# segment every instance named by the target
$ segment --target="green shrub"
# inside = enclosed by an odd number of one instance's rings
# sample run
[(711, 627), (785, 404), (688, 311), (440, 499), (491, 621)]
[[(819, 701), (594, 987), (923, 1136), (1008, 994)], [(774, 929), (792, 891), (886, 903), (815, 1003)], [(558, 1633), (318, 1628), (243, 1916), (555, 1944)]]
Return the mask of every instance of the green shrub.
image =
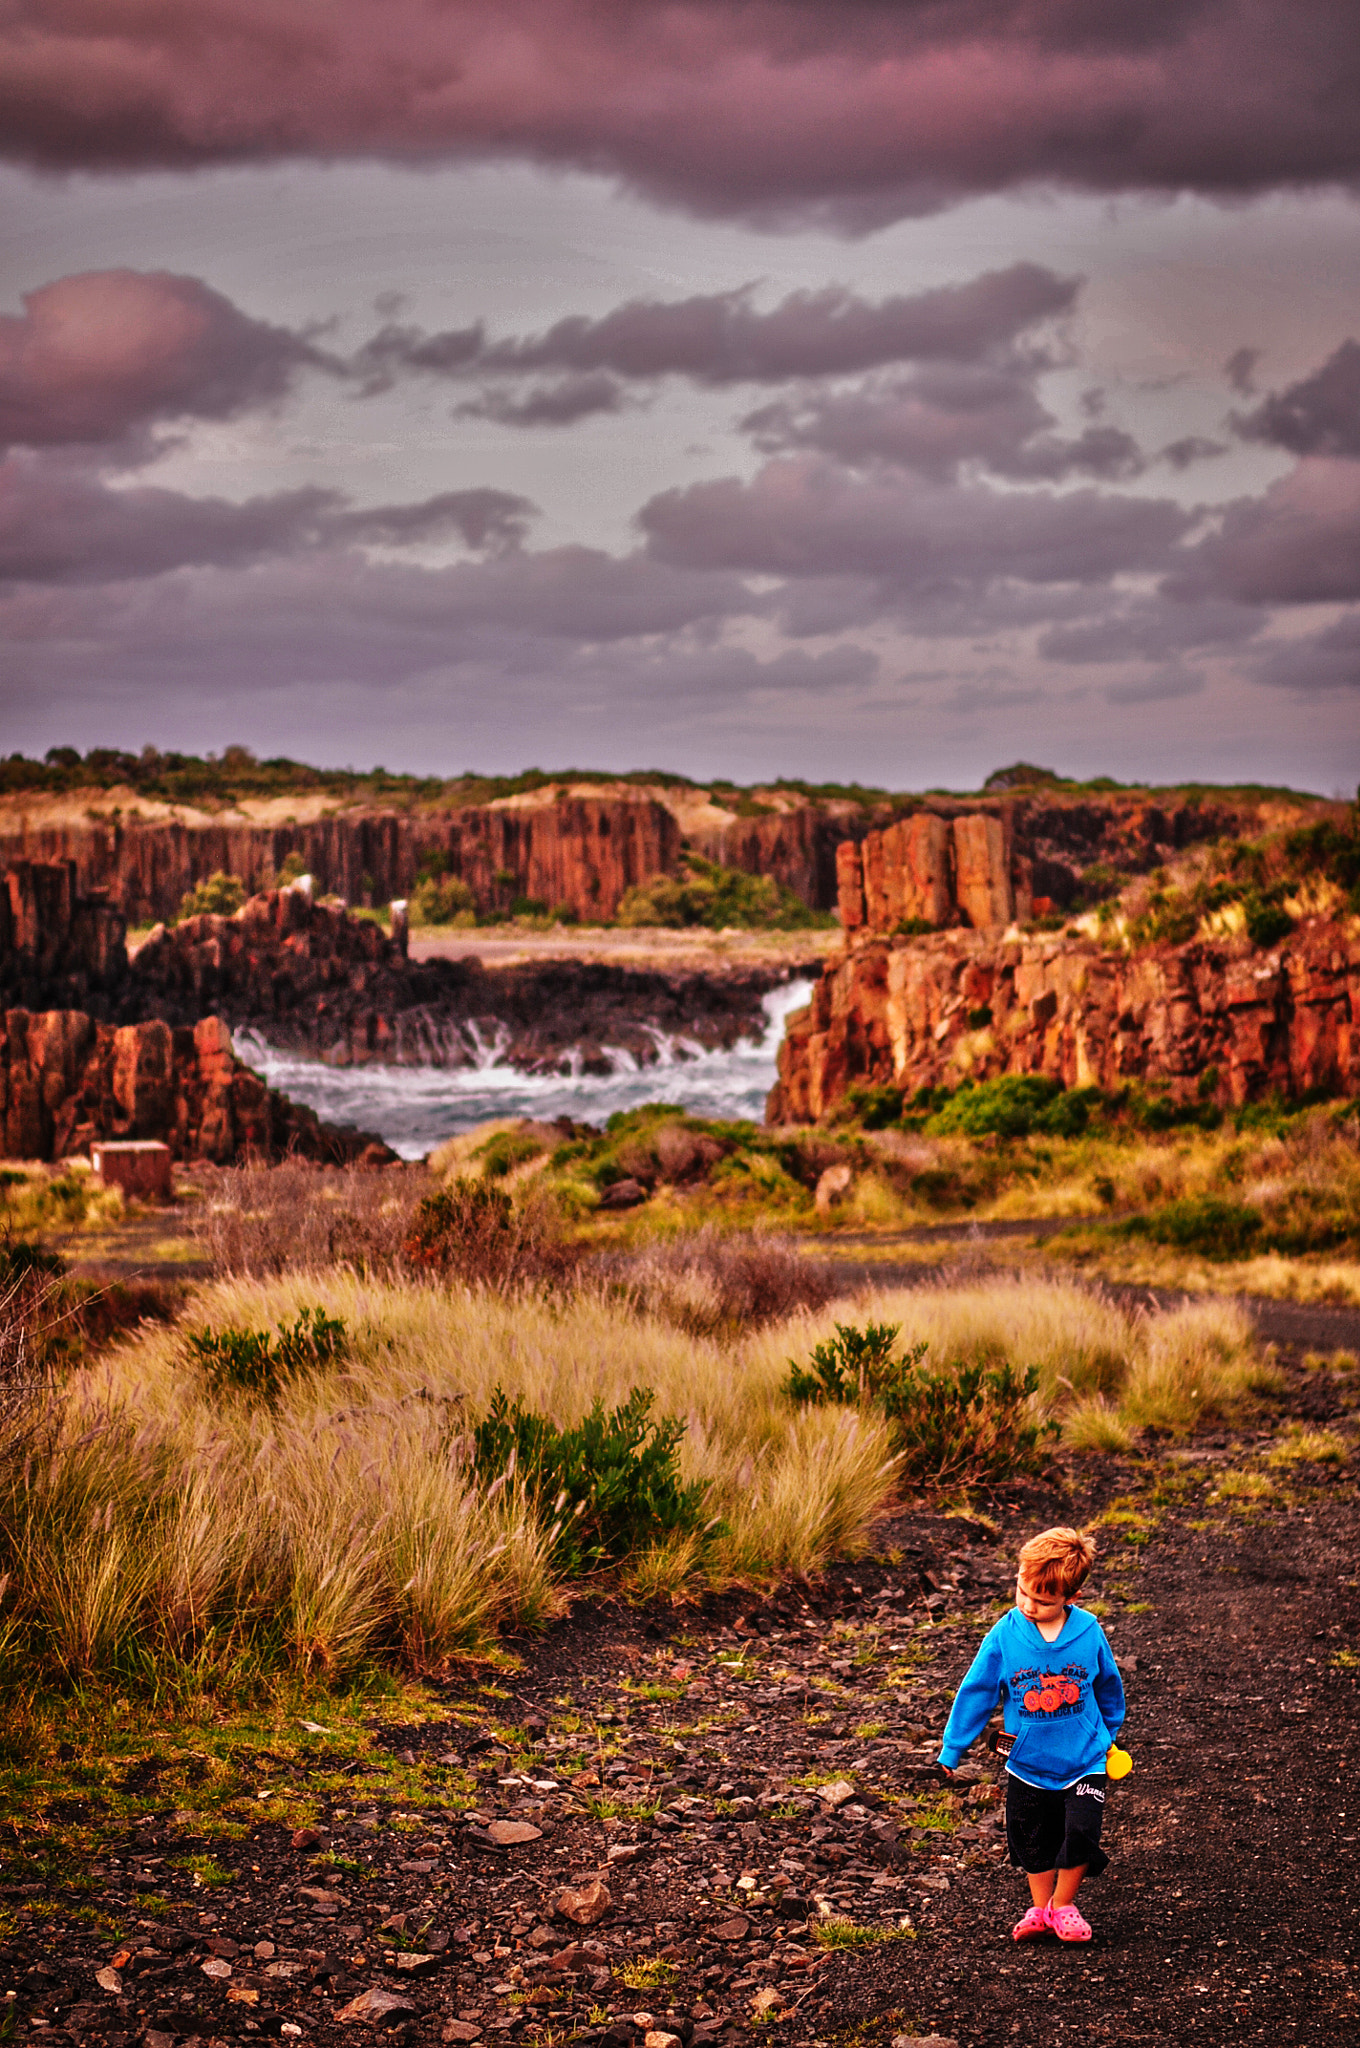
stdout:
[(922, 1483), (994, 1483), (1042, 1467), (1045, 1443), (1058, 1434), (1057, 1424), (1034, 1421), (1029, 1403), (1039, 1386), (1039, 1371), (1032, 1365), (1022, 1373), (1007, 1361), (994, 1366), (956, 1362), (945, 1372), (926, 1372), (906, 1363), (883, 1392), (882, 1402), (906, 1476)]
[(487, 1414), (474, 1433), (474, 1462), (478, 1476), (487, 1483), (513, 1474), (534, 1494), (548, 1528), (557, 1567), (570, 1575), (583, 1572), (667, 1536), (701, 1529), (704, 1483), (682, 1484), (677, 1454), (687, 1425), (675, 1417), (652, 1418), (653, 1391), (635, 1386), (626, 1401), (608, 1412), (599, 1398), (577, 1426), (560, 1430), (544, 1415), (511, 1402), (498, 1384)]
[(903, 1476), (922, 1484), (987, 1484), (1041, 1467), (1046, 1443), (1058, 1433), (1057, 1425), (1035, 1420), (1030, 1403), (1039, 1386), (1039, 1371), (1032, 1365), (1022, 1373), (1008, 1361), (993, 1365), (955, 1361), (946, 1369), (927, 1370), (923, 1364), (928, 1346), (920, 1342), (898, 1357), (893, 1352), (901, 1326), (869, 1323), (863, 1330), (837, 1324), (835, 1337), (813, 1348), (807, 1368), (791, 1360), (786, 1390), (799, 1403), (875, 1404), (887, 1419)]
[(882, 1129), (899, 1121), (903, 1112), (903, 1090), (889, 1086), (877, 1087), (857, 1085), (850, 1089), (847, 1099), (848, 1106), (854, 1118), (866, 1130)]
[(538, 1156), (546, 1149), (543, 1140), (523, 1131), (508, 1130), (495, 1133), (479, 1147), (474, 1155), (480, 1162), (483, 1177), (488, 1180), (503, 1179), (516, 1167)]
[(288, 853), (274, 878), (274, 887), (283, 888), (300, 879), (309, 871), (305, 858), (297, 849)]
[(615, 923), (629, 927), (796, 929), (828, 926), (834, 922), (827, 914), (813, 910), (769, 876), (752, 875), (719, 865), (691, 852), (683, 855), (684, 872), (679, 876), (662, 875), (627, 891), (617, 909)]
[(965, 1084), (924, 1125), (929, 1135), (963, 1135), (974, 1137), (992, 1134), (1010, 1139), (1038, 1133), (1067, 1136), (1077, 1135), (1086, 1128), (1092, 1105), (1100, 1102), (1099, 1090), (1089, 1089), (1066, 1091), (1057, 1079), (1031, 1074), (1005, 1074), (977, 1085)]
[[(876, 1395), (892, 1361), (892, 1354), (901, 1325), (869, 1323), (864, 1330), (836, 1323), (835, 1336), (813, 1347), (806, 1369), (791, 1359), (787, 1393), (796, 1403), (859, 1402)], [(923, 1357), (927, 1347), (921, 1344), (911, 1354), (913, 1364)]]
[(1155, 889), (1143, 913), (1133, 921), (1129, 929), (1129, 937), (1135, 946), (1148, 945), (1156, 943), (1183, 944), (1195, 937), (1200, 915), (1198, 905), (1177, 888)]
[(245, 886), (240, 877), (219, 870), (208, 879), (201, 881), (182, 898), (179, 916), (180, 920), (203, 914), (233, 915), (241, 908), (246, 896)]
[(452, 925), (457, 922), (475, 923), (476, 907), (473, 892), (462, 879), (450, 876), (426, 875), (415, 884), (410, 900), (410, 915), (412, 922), (421, 925)]
[(1251, 893), (1244, 900), (1246, 931), (1253, 944), (1262, 947), (1271, 947), (1287, 937), (1293, 928), (1293, 920), (1281, 904), (1267, 896)]
[(204, 1329), (187, 1333), (190, 1352), (214, 1390), (236, 1392), (274, 1404), (288, 1383), (306, 1373), (323, 1369), (341, 1358), (347, 1337), (343, 1319), (328, 1317), (320, 1307), (301, 1310), (294, 1323), (280, 1322), (276, 1334), (230, 1326), (219, 1331)]
[(1126, 1234), (1146, 1236), (1155, 1242), (1215, 1259), (1232, 1259), (1246, 1256), (1256, 1249), (1263, 1219), (1259, 1209), (1208, 1194), (1172, 1201), (1148, 1217), (1134, 1217), (1121, 1227)]

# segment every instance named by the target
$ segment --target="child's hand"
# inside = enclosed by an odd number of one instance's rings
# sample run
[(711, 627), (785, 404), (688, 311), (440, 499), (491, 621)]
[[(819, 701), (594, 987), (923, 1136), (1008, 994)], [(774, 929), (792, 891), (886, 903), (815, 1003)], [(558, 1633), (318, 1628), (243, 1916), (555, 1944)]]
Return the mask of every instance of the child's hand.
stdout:
[(946, 1778), (953, 1779), (955, 1775), (954, 1768), (946, 1766), (940, 1763), (938, 1767), (941, 1772)]

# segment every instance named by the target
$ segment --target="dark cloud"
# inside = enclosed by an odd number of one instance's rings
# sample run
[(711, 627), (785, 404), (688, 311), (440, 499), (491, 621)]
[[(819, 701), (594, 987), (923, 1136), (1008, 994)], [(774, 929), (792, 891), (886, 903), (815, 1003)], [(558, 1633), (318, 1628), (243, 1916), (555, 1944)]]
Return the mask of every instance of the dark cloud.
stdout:
[(568, 316), (540, 335), (488, 341), (481, 325), (431, 335), (410, 327), (387, 327), (357, 352), (352, 365), (369, 392), (387, 389), (399, 375), (417, 373), (463, 379), (516, 378), (563, 371), (561, 380), (508, 396), (503, 390), (486, 393), (467, 410), (516, 424), (561, 423), (595, 412), (619, 410), (623, 396), (618, 380), (644, 381), (680, 375), (708, 387), (843, 376), (903, 361), (974, 363), (1008, 352), (1029, 329), (1071, 310), (1081, 283), (1029, 262), (958, 284), (871, 303), (840, 287), (791, 294), (767, 313), (752, 305), (753, 286), (676, 301), (630, 301), (598, 319)]
[(1299, 455), (1360, 457), (1360, 343), (1348, 338), (1316, 372), (1279, 393), (1272, 393), (1251, 414), (1235, 416), (1234, 424), (1243, 437), (1276, 445)]
[(1282, 185), (1355, 179), (1360, 169), (1360, 48), (1352, 0), (1144, 0), (1137, 6), (1094, 8), (1085, 0), (934, 0), (928, 7), (871, 0), (697, 0), (669, 9), (645, 0), (550, 0), (332, 0), (325, 8), (269, 9), (256, 0), (182, 0), (114, 9), (93, 0), (38, 0), (8, 9), (0, 30), (0, 134), (12, 159), (49, 168), (116, 169), (369, 154), (404, 162), (515, 156), (613, 174), (702, 212), (774, 218), (816, 214), (859, 228), (975, 193), (1033, 184), (1239, 195)]
[(638, 515), (653, 553), (661, 560), (698, 568), (733, 567), (772, 576), (861, 576), (896, 594), (981, 586), (1006, 578), (1030, 583), (1103, 582), (1117, 575), (1166, 569), (1191, 516), (1169, 501), (1081, 490), (1067, 491), (993, 491), (981, 485), (941, 486), (905, 473), (883, 472), (861, 477), (813, 456), (771, 461), (749, 483), (731, 478), (659, 494)]
[(0, 444), (111, 443), (156, 421), (187, 417), (218, 420), (281, 398), (303, 367), (335, 368), (332, 360), (298, 334), (251, 318), (197, 278), (114, 269), (70, 276), (46, 284), (25, 297), (23, 316), (0, 316)]
[(454, 409), (458, 417), (485, 417), (500, 424), (518, 427), (561, 426), (573, 425), (583, 418), (620, 412), (628, 402), (625, 387), (615, 378), (602, 372), (573, 375), (518, 391), (488, 388), (476, 400), (463, 403)]
[(1226, 444), (1201, 435), (1188, 435), (1168, 444), (1160, 451), (1162, 459), (1168, 461), (1177, 471), (1183, 471), (1200, 461), (1213, 459), (1228, 452)]
[(1293, 604), (1360, 599), (1360, 463), (1311, 457), (1268, 488), (1259, 498), (1238, 500), (1226, 509), (1216, 529), (1186, 553), (1184, 563), (1167, 579), (1168, 594), (1184, 598), (1227, 596), (1247, 604)]
[(62, 585), (153, 578), (187, 566), (239, 568), (304, 551), (368, 544), (400, 545), (459, 536), (473, 549), (504, 547), (519, 539), (534, 508), (524, 499), (489, 489), (448, 493), (411, 505), (356, 509), (338, 492), (309, 487), (234, 502), (145, 485), (113, 488), (77, 458), (13, 452), (0, 463), (0, 581)]
[(439, 494), (424, 501), (327, 514), (324, 537), (398, 546), (415, 542), (442, 540), (456, 534), (474, 551), (519, 545), (537, 508), (526, 498), (488, 487), (475, 488)]
[(1236, 350), (1227, 360), (1224, 366), (1225, 373), (1233, 390), (1242, 396), (1251, 396), (1255, 389), (1254, 372), (1261, 355), (1260, 349), (1243, 346)]
[(1340, 691), (1360, 691), (1360, 610), (1351, 611), (1318, 633), (1275, 643), (1265, 652), (1256, 670), (1257, 679), (1268, 686), (1307, 695), (1333, 694)]
[(484, 346), (476, 360), (477, 371), (605, 370), (637, 380), (679, 374), (709, 386), (854, 374), (886, 364), (910, 360), (980, 361), (1043, 321), (1071, 311), (1081, 282), (1026, 261), (961, 283), (870, 303), (842, 287), (792, 293), (768, 313), (751, 304), (752, 287), (676, 301), (633, 301), (597, 319), (565, 317), (540, 336), (504, 340)]
[(882, 461), (898, 463), (941, 480), (954, 475), (962, 463), (975, 462), (996, 474), (1017, 480), (1054, 481), (1078, 472), (1110, 481), (1139, 474), (1145, 464), (1135, 441), (1112, 426), (1090, 426), (1074, 439), (1043, 431), (1056, 423), (1037, 396), (1033, 371), (950, 365), (931, 365), (906, 378), (870, 381), (856, 390), (806, 394), (757, 409), (739, 423), (764, 452), (810, 447), (853, 466)]

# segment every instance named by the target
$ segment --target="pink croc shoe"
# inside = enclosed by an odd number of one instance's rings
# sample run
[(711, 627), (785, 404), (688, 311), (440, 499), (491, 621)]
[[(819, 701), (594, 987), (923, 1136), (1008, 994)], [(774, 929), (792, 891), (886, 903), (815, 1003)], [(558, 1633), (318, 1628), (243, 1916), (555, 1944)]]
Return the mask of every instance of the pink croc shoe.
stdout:
[(1041, 1907), (1032, 1904), (1012, 1931), (1012, 1939), (1018, 1942), (1046, 1934), (1050, 1931), (1047, 1906)]
[(1050, 1904), (1047, 1910), (1047, 1923), (1053, 1933), (1063, 1942), (1085, 1942), (1092, 1938), (1092, 1928), (1074, 1905), (1054, 1906)]

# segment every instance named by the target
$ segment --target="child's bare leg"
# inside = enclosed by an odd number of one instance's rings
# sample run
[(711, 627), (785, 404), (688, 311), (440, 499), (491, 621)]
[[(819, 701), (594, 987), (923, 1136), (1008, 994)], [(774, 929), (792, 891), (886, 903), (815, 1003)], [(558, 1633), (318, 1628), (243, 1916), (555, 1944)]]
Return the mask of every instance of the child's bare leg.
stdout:
[[(1052, 1899), (1055, 1906), (1065, 1906), (1073, 1903), (1086, 1873), (1087, 1866), (1083, 1865), (1056, 1871), (1056, 1883), (1052, 1891)], [(1036, 1903), (1045, 1903), (1042, 1899)], [(1035, 1881), (1031, 1879), (1032, 1888)]]
[(1026, 1872), (1033, 1905), (1040, 1908), (1047, 1906), (1052, 1898), (1058, 1873), (1054, 1869), (1043, 1873)]

